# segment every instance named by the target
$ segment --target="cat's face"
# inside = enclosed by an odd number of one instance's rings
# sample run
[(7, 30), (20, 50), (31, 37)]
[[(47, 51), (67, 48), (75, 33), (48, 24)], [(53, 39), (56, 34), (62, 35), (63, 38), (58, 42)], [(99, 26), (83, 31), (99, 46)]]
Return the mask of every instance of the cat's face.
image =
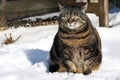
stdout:
[(86, 23), (86, 17), (85, 19), (86, 16), (84, 11), (82, 11), (84, 10), (77, 7), (69, 7), (63, 8), (65, 7), (60, 6), (61, 12), (59, 19), (62, 24), (62, 26), (63, 24), (65, 28), (66, 27), (70, 29), (75, 29), (79, 27), (80, 27)]

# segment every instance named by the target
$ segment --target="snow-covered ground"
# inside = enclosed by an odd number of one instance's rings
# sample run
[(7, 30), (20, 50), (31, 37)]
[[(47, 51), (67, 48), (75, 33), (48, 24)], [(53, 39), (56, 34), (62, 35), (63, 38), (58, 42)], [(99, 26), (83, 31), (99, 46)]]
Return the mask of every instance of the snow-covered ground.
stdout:
[[(6, 33), (7, 34), (12, 33), (13, 38), (15, 38), (21, 35), (21, 37), (18, 41), (13, 44), (7, 45), (0, 45), (0, 80), (120, 80), (120, 13), (118, 10), (115, 14), (115, 12), (109, 13), (110, 19), (110, 24), (114, 27), (110, 28), (100, 27), (98, 25), (98, 17), (93, 14), (88, 14), (93, 24), (97, 29), (100, 35), (102, 42), (102, 56), (103, 54), (102, 63), (100, 69), (87, 76), (85, 76), (82, 74), (76, 74), (64, 72), (62, 73), (54, 72), (56, 73), (50, 73), (48, 70), (49, 65), (50, 61), (49, 55), (49, 51), (51, 47), (53, 40), (55, 34), (56, 34), (58, 27), (58, 25), (41, 26), (37, 27), (32, 27), (26, 28), (22, 27), (15, 29), (9, 29), (5, 31), (0, 32), (0, 44), (2, 44), (5, 39), (4, 33), (5, 34)], [(51, 15), (46, 15), (49, 16)]]

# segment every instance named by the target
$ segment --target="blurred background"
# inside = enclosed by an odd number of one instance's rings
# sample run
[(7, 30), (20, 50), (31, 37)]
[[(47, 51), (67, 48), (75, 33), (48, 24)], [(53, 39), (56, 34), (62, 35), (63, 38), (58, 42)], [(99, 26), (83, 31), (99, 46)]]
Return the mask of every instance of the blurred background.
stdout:
[[(75, 1), (78, 2), (82, 1), (80, 0), (65, 0), (67, 1), (61, 0), (0, 0), (0, 13), (1, 11), (0, 16), (0, 26), (3, 26), (1, 25), (5, 23), (9, 24), (9, 22), (12, 22), (16, 20), (21, 19), (32, 16), (37, 16), (43, 14), (54, 12), (58, 11), (59, 10), (58, 7), (58, 2), (59, 2), (66, 5), (67, 4), (74, 4)], [(120, 0), (109, 0), (109, 9), (113, 9), (117, 7), (119, 8), (120, 6)], [(4, 20), (4, 18), (6, 22), (2, 21), (2, 22), (1, 24), (1, 19)], [(85, 2), (89, 1), (91, 0), (82, 0)], [(97, 0), (96, 0), (92, 0), (90, 1), (97, 2)], [(2, 7), (2, 12), (1, 10)]]

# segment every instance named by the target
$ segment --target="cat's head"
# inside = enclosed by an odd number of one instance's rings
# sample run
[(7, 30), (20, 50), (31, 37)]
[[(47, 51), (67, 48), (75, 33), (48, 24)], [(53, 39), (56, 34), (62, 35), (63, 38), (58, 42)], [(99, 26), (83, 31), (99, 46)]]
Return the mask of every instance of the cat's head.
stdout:
[(63, 26), (68, 28), (71, 29), (75, 29), (82, 26), (86, 24), (87, 18), (86, 14), (85, 13), (85, 12), (87, 9), (88, 4), (86, 4), (82, 7), (74, 6), (70, 6), (64, 7), (60, 4), (58, 4), (61, 11), (59, 19), (59, 24), (63, 25)]

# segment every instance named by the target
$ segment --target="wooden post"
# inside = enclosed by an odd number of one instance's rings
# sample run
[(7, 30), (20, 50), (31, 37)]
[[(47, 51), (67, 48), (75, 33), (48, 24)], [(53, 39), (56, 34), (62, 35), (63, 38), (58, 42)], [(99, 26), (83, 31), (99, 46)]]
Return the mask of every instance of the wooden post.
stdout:
[(108, 4), (108, 0), (98, 0), (99, 8), (99, 25), (103, 27), (109, 27), (109, 23), (108, 10), (108, 6), (109, 8)]
[(1, 0), (1, 27), (6, 27), (6, 20), (5, 15), (6, 17), (5, 12), (5, 6), (6, 0)]

